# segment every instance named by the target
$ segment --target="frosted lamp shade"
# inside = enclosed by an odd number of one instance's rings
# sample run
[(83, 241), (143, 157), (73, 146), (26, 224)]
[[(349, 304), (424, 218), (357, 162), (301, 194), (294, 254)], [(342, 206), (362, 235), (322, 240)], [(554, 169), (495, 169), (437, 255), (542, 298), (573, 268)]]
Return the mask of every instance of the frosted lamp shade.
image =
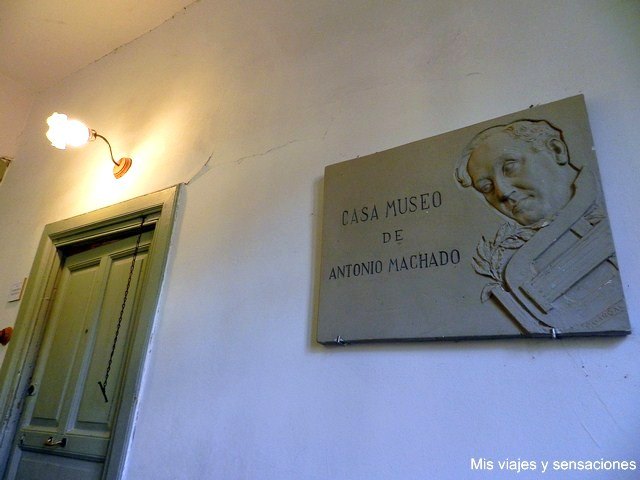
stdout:
[(76, 147), (86, 144), (91, 139), (91, 133), (89, 128), (80, 121), (68, 118), (67, 115), (55, 112), (46, 120), (49, 127), (46, 136), (54, 147), (64, 150), (67, 146)]

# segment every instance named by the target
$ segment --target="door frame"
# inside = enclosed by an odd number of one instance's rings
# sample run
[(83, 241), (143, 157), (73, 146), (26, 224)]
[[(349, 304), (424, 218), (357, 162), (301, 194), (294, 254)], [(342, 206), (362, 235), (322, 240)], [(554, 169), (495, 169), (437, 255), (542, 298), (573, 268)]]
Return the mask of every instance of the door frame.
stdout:
[(136, 329), (133, 333), (131, 355), (123, 373), (122, 399), (113, 429), (103, 475), (104, 480), (115, 480), (121, 477), (133, 429), (146, 355), (161, 291), (178, 205), (178, 198), (185, 185), (181, 184), (74, 217), (45, 225), (14, 327), (14, 333), (0, 370), (0, 478), (4, 475), (13, 446), (24, 402), (55, 293), (56, 281), (64, 260), (62, 249), (90, 242), (97, 242), (140, 230), (140, 218), (145, 216), (145, 225), (154, 225), (154, 234), (148, 255), (144, 286), (140, 299)]

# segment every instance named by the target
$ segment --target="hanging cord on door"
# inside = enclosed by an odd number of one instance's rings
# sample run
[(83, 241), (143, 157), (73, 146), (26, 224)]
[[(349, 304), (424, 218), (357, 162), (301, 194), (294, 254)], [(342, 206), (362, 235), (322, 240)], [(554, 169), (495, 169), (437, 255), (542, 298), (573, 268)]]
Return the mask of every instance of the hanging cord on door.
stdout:
[(136, 261), (143, 232), (143, 227), (146, 217), (143, 217), (140, 225), (140, 229), (134, 250), (127, 283), (124, 294), (116, 329), (111, 351), (104, 379), (104, 382), (98, 381), (98, 384), (106, 403), (109, 401), (107, 395), (106, 390), (113, 358), (117, 344), (120, 329), (122, 322), (133, 275)]

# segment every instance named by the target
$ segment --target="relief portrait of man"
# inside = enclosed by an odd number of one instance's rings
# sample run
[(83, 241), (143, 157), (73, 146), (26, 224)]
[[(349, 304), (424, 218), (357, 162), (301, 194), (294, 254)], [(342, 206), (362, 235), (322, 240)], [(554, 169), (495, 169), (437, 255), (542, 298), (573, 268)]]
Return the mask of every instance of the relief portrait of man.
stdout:
[(526, 334), (535, 336), (589, 334), (626, 334), (629, 328), (611, 234), (598, 181), (588, 167), (575, 168), (562, 132), (546, 120), (523, 119), (504, 125), (493, 126), (475, 135), (466, 146), (456, 165), (455, 178), (460, 185), (474, 190), (479, 198), (502, 216), (505, 221), (493, 236), (480, 238), (472, 263), (476, 273), (492, 279), (479, 294), (482, 301), (495, 301)]

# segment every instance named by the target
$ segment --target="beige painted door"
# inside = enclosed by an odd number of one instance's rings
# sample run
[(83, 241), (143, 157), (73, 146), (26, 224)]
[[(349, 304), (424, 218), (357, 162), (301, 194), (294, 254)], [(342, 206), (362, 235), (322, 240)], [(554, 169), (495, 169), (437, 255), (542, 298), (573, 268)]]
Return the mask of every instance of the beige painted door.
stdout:
[(121, 398), (122, 378), (129, 354), (130, 340), (135, 329), (136, 309), (152, 232), (147, 232), (142, 236), (124, 313), (110, 367), (105, 399), (98, 382), (104, 383), (138, 235), (105, 244), (67, 257), (60, 272), (53, 304), (26, 399), (6, 478), (23, 480), (32, 479), (45, 480), (49, 479), (84, 480), (101, 479)]

